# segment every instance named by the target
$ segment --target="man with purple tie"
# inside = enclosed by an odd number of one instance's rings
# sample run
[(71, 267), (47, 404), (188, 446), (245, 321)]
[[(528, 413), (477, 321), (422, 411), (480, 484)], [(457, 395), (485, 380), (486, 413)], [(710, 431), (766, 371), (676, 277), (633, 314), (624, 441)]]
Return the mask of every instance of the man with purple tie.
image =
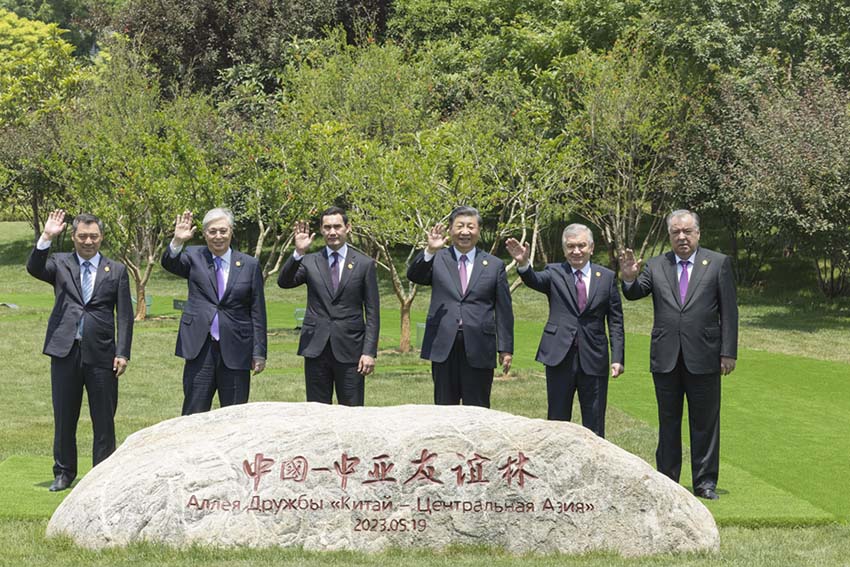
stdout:
[[(549, 314), (535, 359), (546, 366), (548, 419), (571, 421), (574, 394), (578, 391), (583, 425), (601, 437), (605, 436), (605, 416), (607, 403), (608, 373), (615, 378), (624, 372), (624, 335), (622, 305), (614, 272), (609, 269), (589, 262), (594, 248), (593, 233), (583, 224), (571, 224), (563, 230), (562, 241), (566, 262), (548, 265), (539, 273), (531, 268), (528, 243), (522, 244), (512, 237), (506, 241), (507, 250), (517, 263), (519, 273), (525, 285), (548, 296)], [(609, 368), (609, 341), (611, 357)]]
[(631, 249), (627, 249), (619, 256), (624, 297), (632, 301), (652, 294), (655, 321), (651, 334), (650, 367), (654, 381), (659, 417), (659, 440), (656, 455), (657, 469), (678, 483), (682, 464), (681, 424), (685, 397), (688, 403), (693, 485), (695, 495), (707, 499), (717, 499), (716, 487), (718, 478), (721, 386), (720, 377), (735, 370), (737, 351), (738, 317), (735, 282), (730, 257), (698, 246), (700, 237), (699, 216), (689, 210), (675, 210), (667, 217), (667, 225), (672, 251), (649, 260), (643, 272)]
[(183, 378), (184, 400), (182, 410), (183, 415), (209, 411), (217, 391), (221, 407), (248, 402), (251, 370), (257, 375), (264, 370), (267, 346), (266, 313), (262, 275), (257, 259), (230, 248), (233, 235), (233, 215), (229, 210), (216, 208), (208, 211), (203, 220), (203, 232), (207, 246), (183, 246), (195, 233), (192, 213), (187, 211), (177, 216), (173, 239), (161, 258), (161, 264), (167, 271), (188, 280), (188, 298), (181, 317), (175, 354), (185, 359)]
[(407, 277), (414, 283), (431, 286), (431, 298), (420, 357), (431, 361), (435, 403), (439, 405), (470, 405), (490, 407), (490, 397), (497, 357), (505, 374), (510, 370), (513, 350), (513, 322), (512, 301), (504, 264), (501, 260), (476, 247), (480, 234), (482, 219), (477, 210), (467, 206), (455, 207), (449, 217), (449, 236), (453, 246), (445, 248), (445, 227), (439, 223), (428, 233), (426, 250), (420, 252), (408, 268)]
[(326, 245), (318, 252), (307, 254), (315, 235), (304, 220), (294, 226), (295, 251), (285, 263), (279, 275), (278, 285), (283, 288), (292, 288), (307, 284), (307, 305), (297, 354), (304, 356), (305, 379), (307, 401), (331, 404), (335, 390), (339, 405), (362, 406), (365, 401), (365, 377), (374, 371), (380, 323), (379, 294), (374, 260), (356, 250), (347, 243), (351, 228), (346, 212), (340, 207), (331, 207), (323, 212), (320, 218), (320, 229)]

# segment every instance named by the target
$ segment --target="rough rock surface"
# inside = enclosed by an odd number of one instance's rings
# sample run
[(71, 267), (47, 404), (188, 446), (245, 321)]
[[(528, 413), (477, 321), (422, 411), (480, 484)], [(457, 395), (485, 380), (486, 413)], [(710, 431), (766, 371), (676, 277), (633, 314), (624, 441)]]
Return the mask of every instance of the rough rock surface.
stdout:
[(627, 556), (719, 549), (719, 535), (712, 515), (694, 496), (643, 461), (575, 424), (531, 419), (476, 407), (412, 406), (352, 408), (306, 403), (252, 403), (169, 420), (135, 433), (110, 457), (81, 480), (56, 511), (48, 525), (48, 535), (66, 534), (82, 547), (99, 548), (146, 540), (180, 547), (195, 543), (219, 546), (299, 546), (313, 550), (348, 549), (374, 551), (390, 547), (441, 548), (451, 544), (492, 545), (515, 552), (578, 553), (609, 549)]

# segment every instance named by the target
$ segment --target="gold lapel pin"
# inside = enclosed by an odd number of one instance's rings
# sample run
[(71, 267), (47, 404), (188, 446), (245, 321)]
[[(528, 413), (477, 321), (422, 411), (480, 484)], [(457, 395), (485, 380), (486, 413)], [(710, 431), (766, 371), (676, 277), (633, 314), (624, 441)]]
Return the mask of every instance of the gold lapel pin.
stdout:
[(111, 271), (109, 266), (105, 266), (107, 267), (104, 267), (104, 271), (107, 272)]
[(242, 264), (241, 261), (236, 261), (235, 264), (237, 267), (241, 267)]
[(353, 264), (349, 263), (347, 266), (349, 270), (352, 270), (353, 268)]
[(486, 266), (488, 265), (488, 261), (487, 260), (483, 260), (482, 263), (485, 267)]
[(706, 259), (705, 258), (702, 262), (703, 267), (704, 266), (707, 266), (709, 263), (710, 262)]
[(598, 272), (598, 270), (595, 274), (597, 278), (600, 277), (601, 277), (601, 272)]

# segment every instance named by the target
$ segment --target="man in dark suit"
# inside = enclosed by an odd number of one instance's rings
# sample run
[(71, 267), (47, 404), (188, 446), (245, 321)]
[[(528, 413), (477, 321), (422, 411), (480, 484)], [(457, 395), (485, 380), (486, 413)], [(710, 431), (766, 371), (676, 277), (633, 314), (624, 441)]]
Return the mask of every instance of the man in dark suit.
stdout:
[(611, 351), (610, 374), (615, 378), (624, 372), (624, 335), (622, 305), (614, 272), (604, 267), (590, 263), (594, 247), (593, 235), (589, 228), (580, 224), (571, 224), (563, 231), (562, 242), (567, 262), (547, 265), (542, 272), (533, 271), (529, 261), (529, 246), (511, 238), (506, 241), (507, 249), (516, 262), (522, 281), (531, 288), (545, 294), (549, 303), (549, 314), (535, 359), (546, 366), (548, 419), (571, 421), (574, 393), (578, 391), (583, 425), (604, 438), (607, 400), (609, 364), (609, 339), (605, 330), (607, 320)]
[(307, 305), (301, 332), (298, 354), (305, 358), (306, 400), (331, 404), (335, 389), (338, 403), (349, 406), (364, 406), (365, 377), (374, 371), (380, 323), (379, 298), (375, 261), (346, 244), (351, 228), (346, 212), (340, 207), (331, 207), (320, 215), (320, 229), (326, 244), (322, 251), (306, 254), (315, 237), (304, 220), (294, 226), (295, 251), (285, 263), (279, 275), (278, 285), (283, 288), (292, 288), (307, 283)]
[(654, 323), (651, 336), (650, 364), (655, 387), (659, 416), (659, 441), (656, 456), (658, 470), (678, 482), (682, 463), (681, 430), (684, 397), (688, 402), (693, 485), (696, 496), (708, 499), (717, 499), (716, 487), (718, 479), (721, 387), (720, 376), (730, 374), (735, 368), (737, 351), (738, 315), (735, 284), (730, 257), (698, 246), (700, 237), (699, 218), (694, 212), (678, 210), (668, 216), (667, 225), (673, 251), (650, 259), (642, 272), (632, 250), (627, 249), (621, 254), (620, 263), (624, 297), (635, 300), (652, 294), (654, 310)]
[(218, 208), (208, 211), (203, 220), (203, 232), (207, 246), (190, 246), (184, 249), (184, 243), (192, 238), (195, 230), (192, 213), (187, 211), (177, 217), (173, 238), (160, 263), (168, 271), (188, 280), (188, 298), (181, 317), (175, 354), (185, 359), (183, 378), (184, 400), (182, 410), (183, 415), (209, 411), (217, 390), (221, 407), (248, 402), (250, 388), (250, 371), (257, 375), (264, 370), (267, 348), (266, 312), (262, 274), (257, 259), (230, 248), (233, 232), (233, 217), (229, 210)]
[(87, 393), (93, 428), (93, 465), (103, 462), (116, 448), (114, 421), (118, 398), (118, 377), (125, 371), (130, 355), (134, 319), (127, 272), (123, 264), (108, 259), (99, 252), (103, 240), (103, 223), (94, 215), (82, 214), (73, 219), (71, 237), (75, 249), (73, 253), (48, 254), (52, 240), (66, 228), (65, 213), (62, 209), (50, 213), (42, 234), (28, 258), (27, 269), (30, 274), (54, 286), (55, 304), (49, 320), (43, 352), (51, 357), (51, 380), (54, 417), (54, 480), (49, 489), (55, 491), (66, 490), (77, 475), (77, 455), (76, 434), (84, 387)]
[(504, 264), (501, 260), (476, 247), (479, 238), (482, 220), (477, 210), (471, 207), (462, 206), (454, 209), (449, 216), (449, 235), (453, 246), (445, 248), (445, 227), (439, 223), (428, 233), (426, 249), (418, 254), (407, 271), (407, 278), (416, 284), (432, 286), (430, 305), (421, 352), (421, 358), (431, 360), (435, 403), (441, 405), (471, 405), (489, 407), (497, 350), (504, 374), (510, 370), (513, 348), (513, 322), (512, 301)]

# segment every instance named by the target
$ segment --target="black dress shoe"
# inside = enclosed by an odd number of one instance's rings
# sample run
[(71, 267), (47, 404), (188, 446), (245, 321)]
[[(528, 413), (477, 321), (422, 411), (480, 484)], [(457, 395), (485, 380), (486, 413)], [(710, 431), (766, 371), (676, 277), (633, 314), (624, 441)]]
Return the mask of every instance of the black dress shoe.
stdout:
[(65, 490), (69, 488), (73, 481), (71, 478), (63, 474), (61, 474), (56, 476), (53, 482), (49, 487), (49, 491), (56, 492)]
[(713, 488), (702, 488), (694, 491), (697, 497), (709, 500), (718, 500), (719, 497)]

